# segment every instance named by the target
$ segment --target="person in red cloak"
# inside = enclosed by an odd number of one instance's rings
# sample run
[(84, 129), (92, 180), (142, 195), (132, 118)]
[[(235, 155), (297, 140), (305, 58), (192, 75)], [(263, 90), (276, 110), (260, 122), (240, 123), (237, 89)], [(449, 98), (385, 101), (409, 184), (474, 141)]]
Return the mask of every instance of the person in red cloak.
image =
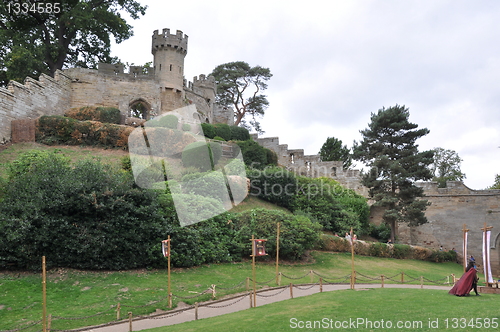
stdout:
[(477, 271), (474, 267), (474, 262), (470, 261), (466, 269), (466, 271), (459, 280), (448, 293), (458, 296), (468, 296), (471, 290), (474, 289), (476, 296), (479, 296), (477, 289)]

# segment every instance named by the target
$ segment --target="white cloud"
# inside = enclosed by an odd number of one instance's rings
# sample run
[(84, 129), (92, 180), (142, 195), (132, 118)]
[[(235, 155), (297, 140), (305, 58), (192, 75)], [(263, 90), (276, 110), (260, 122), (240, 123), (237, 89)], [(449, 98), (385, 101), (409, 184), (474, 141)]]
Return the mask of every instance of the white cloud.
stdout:
[(279, 136), (281, 144), (289, 144), (289, 148), (304, 148), (306, 154), (316, 154), (327, 137), (337, 137), (350, 147), (353, 139), (360, 140), (359, 130), (366, 128), (370, 120), (370, 114), (384, 106), (405, 105), (410, 108), (410, 120), (432, 131), (419, 142), (421, 150), (437, 147), (455, 150), (464, 160), (461, 168), (467, 175), (466, 184), (473, 188), (483, 188), (492, 184), (496, 173), (500, 173), (500, 136), (500, 86), (497, 82), (500, 75), (500, 1), (395, 1), (331, 1), (285, 2), (259, 0), (242, 5), (233, 1), (194, 1), (172, 2), (140, 0), (150, 6), (145, 17), (131, 22), (136, 36), (112, 49), (124, 61), (141, 64), (151, 60), (150, 37), (154, 29), (181, 30), (189, 36), (189, 42), (185, 76), (189, 80), (202, 73), (208, 74), (219, 64), (240, 60), (270, 68), (273, 75), (267, 93), (271, 104), (262, 123), (267, 136)]

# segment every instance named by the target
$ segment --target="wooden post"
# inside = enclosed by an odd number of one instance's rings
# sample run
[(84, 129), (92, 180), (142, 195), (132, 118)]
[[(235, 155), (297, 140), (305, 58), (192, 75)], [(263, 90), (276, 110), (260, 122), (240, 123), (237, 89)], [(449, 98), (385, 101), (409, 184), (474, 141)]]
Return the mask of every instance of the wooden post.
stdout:
[(420, 277), (421, 289), (423, 289), (423, 287), (424, 279), (423, 281), (424, 277), (422, 276)]
[(212, 284), (212, 299), (215, 300), (216, 296), (216, 289), (215, 291), (216, 285), (214, 284)]
[(280, 232), (280, 224), (278, 221), (277, 226), (277, 230), (276, 249), (276, 283), (279, 287), (280, 284), (279, 275), (279, 250)]
[(381, 288), (384, 288), (384, 275), (381, 275)]
[(49, 331), (51, 330), (52, 314), (49, 314), (48, 317), (47, 330)]
[(167, 245), (168, 247), (168, 307), (171, 308), (172, 308), (172, 302), (171, 283), (171, 253), (170, 236), (169, 234), (167, 239), (168, 241)]
[(463, 272), (465, 273), (466, 268), (467, 264), (467, 236), (469, 229), (466, 228), (466, 224), (464, 222), (462, 231), (463, 233)]
[(293, 285), (291, 282), (289, 286), (290, 288), (290, 298), (294, 299), (293, 298)]
[(129, 326), (129, 332), (132, 332), (133, 328), (132, 330), (132, 312), (128, 312)]
[(252, 234), (251, 242), (252, 244), (252, 262), (253, 288), (253, 306), (256, 307), (256, 280), (255, 261), (255, 254), (254, 235)]
[(355, 279), (354, 272), (355, 274), (354, 267), (354, 250), (353, 229), (351, 226), (350, 235), (351, 253), (351, 277), (350, 288), (353, 289), (355, 288), (354, 283), (355, 285)]
[(253, 297), (252, 292), (249, 292), (250, 306), (251, 309), (253, 305), (252, 303), (252, 299)]
[(320, 281), (320, 292), (323, 292), (323, 280), (320, 276), (319, 283)]
[(198, 302), (195, 302), (195, 320), (198, 320)]
[(246, 290), (249, 291), (249, 282), (250, 278), (248, 276), (246, 279)]
[(46, 257), (42, 255), (42, 328), (43, 332), (47, 332), (47, 320), (46, 297)]
[(401, 274), (401, 283), (404, 284), (404, 271), (402, 271)]
[(116, 319), (119, 320), (120, 320), (120, 314), (121, 306), (119, 302), (117, 305), (116, 313), (117, 311)]

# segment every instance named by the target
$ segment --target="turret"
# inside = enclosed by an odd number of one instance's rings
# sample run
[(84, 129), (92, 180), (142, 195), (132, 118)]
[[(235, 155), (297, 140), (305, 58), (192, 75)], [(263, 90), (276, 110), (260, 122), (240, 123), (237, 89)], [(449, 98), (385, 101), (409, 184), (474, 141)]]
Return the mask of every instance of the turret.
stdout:
[(175, 34), (171, 34), (169, 29), (163, 29), (162, 34), (159, 34), (158, 30), (155, 30), (152, 37), (152, 53), (154, 56), (154, 70), (156, 79), (158, 80), (162, 88), (174, 89), (178, 91), (183, 91), (184, 69), (184, 59), (187, 53), (187, 49), (188, 35), (183, 35), (183, 31), (177, 30)]

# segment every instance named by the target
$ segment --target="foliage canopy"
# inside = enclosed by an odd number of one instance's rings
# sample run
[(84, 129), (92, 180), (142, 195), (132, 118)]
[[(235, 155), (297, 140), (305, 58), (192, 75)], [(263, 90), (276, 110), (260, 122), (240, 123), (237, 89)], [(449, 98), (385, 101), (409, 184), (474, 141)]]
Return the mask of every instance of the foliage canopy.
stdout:
[(409, 109), (404, 106), (395, 105), (386, 109), (382, 108), (376, 113), (371, 113), (371, 121), (368, 128), (360, 131), (363, 137), (361, 142), (354, 142), (353, 150), (354, 158), (363, 162), (371, 168), (362, 178), (362, 184), (369, 188), (369, 196), (375, 200), (375, 205), (385, 207), (383, 218), (391, 227), (391, 240), (395, 239), (395, 228), (397, 222), (405, 222), (412, 226), (422, 224), (427, 222), (424, 212), (428, 204), (427, 200), (419, 200), (415, 198), (424, 196), (423, 188), (415, 186), (414, 182), (418, 180), (428, 180), (433, 177), (428, 167), (433, 161), (433, 151), (418, 152), (417, 139), (430, 133), (427, 128), (417, 129), (419, 125), (409, 122)]
[(116, 42), (120, 43), (132, 36), (132, 26), (127, 23), (119, 11), (125, 11), (132, 19), (136, 19), (145, 14), (146, 7), (134, 0), (86, 0), (44, 1), (40, 7), (40, 1), (26, 0), (21, 2), (28, 4), (28, 8), (36, 8), (36, 10), (25, 10), (21, 13), (8, 6), (12, 1), (1, 2), (0, 7), (0, 79), (5, 85), (9, 79), (21, 82), (28, 76), (36, 78), (43, 73), (54, 76), (55, 71), (69, 66), (89, 68), (95, 67), (98, 62), (116, 63), (118, 59), (110, 57), (110, 35), (114, 36)]

